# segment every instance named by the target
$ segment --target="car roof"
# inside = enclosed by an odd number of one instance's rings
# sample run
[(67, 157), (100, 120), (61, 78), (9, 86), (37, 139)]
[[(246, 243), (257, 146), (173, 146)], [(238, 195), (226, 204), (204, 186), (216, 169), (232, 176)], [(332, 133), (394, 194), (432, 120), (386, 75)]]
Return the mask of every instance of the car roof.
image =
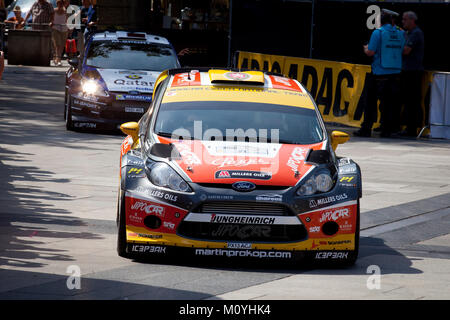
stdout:
[(158, 35), (154, 35), (147, 33), (143, 32), (121, 31), (105, 31), (103, 32), (98, 32), (93, 35), (92, 38), (93, 41), (111, 40), (132, 41), (144, 41), (148, 43), (155, 43), (167, 45), (170, 45), (170, 42), (165, 38)]
[(201, 101), (224, 101), (247, 102), (274, 104), (299, 107), (310, 109), (315, 109), (315, 105), (307, 91), (297, 80), (288, 78), (282, 75), (262, 71), (248, 70), (203, 68), (197, 69), (179, 69), (169, 70), (167, 74), (172, 75), (163, 99), (163, 103), (178, 102)]

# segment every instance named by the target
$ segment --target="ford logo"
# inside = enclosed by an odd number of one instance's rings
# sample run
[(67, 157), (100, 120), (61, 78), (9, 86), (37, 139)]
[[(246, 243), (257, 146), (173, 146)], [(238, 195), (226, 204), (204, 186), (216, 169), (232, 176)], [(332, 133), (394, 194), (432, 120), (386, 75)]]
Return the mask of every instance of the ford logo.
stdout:
[(131, 95), (139, 95), (139, 91), (129, 91), (128, 93)]
[(256, 185), (254, 183), (245, 181), (240, 181), (242, 182), (236, 182), (232, 184), (232, 188), (237, 191), (242, 192), (246, 192), (254, 190), (256, 187)]

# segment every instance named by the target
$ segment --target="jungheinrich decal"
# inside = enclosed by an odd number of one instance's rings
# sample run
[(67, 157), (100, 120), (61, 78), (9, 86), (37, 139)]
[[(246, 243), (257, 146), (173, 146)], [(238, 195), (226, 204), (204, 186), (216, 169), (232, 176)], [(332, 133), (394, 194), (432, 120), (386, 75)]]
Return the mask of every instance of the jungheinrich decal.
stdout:
[(274, 224), (275, 222), (275, 217), (261, 216), (255, 216), (257, 217), (249, 216), (241, 216), (221, 215), (213, 214), (212, 213), (210, 222), (213, 223), (224, 223), (247, 224)]
[(272, 176), (272, 174), (268, 172), (249, 171), (235, 170), (220, 170), (215, 173), (215, 178), (218, 179), (240, 179), (245, 178), (249, 179), (266, 180), (270, 180)]

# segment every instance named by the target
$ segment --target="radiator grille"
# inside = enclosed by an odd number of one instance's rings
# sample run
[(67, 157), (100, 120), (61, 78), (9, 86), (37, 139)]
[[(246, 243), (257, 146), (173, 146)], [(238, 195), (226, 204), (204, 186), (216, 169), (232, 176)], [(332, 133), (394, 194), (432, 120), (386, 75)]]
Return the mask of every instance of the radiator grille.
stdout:
[(250, 214), (283, 216), (292, 215), (289, 209), (285, 206), (280, 204), (270, 203), (248, 202), (212, 202), (203, 204), (194, 212), (205, 213), (216, 213), (239, 214), (248, 215)]

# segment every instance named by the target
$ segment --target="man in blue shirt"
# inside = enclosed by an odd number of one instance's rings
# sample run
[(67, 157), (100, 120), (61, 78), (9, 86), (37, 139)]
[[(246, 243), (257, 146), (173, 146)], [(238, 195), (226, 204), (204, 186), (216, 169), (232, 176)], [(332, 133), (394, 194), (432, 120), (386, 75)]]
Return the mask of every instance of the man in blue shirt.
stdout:
[(373, 123), (376, 122), (377, 112), (376, 104), (378, 99), (380, 100), (381, 121), (381, 137), (389, 137), (398, 125), (397, 120), (397, 115), (400, 109), (399, 100), (400, 85), (399, 87), (400, 74), (402, 66), (402, 54), (404, 43), (404, 39), (403, 32), (393, 25), (393, 16), (398, 14), (388, 10), (383, 9), (381, 13), (381, 28), (375, 30), (372, 34), (368, 45), (364, 46), (364, 51), (367, 56), (373, 57), (371, 79), (374, 87), (369, 89), (369, 98), (364, 111), (364, 120), (360, 129), (354, 133), (357, 136), (370, 137)]

